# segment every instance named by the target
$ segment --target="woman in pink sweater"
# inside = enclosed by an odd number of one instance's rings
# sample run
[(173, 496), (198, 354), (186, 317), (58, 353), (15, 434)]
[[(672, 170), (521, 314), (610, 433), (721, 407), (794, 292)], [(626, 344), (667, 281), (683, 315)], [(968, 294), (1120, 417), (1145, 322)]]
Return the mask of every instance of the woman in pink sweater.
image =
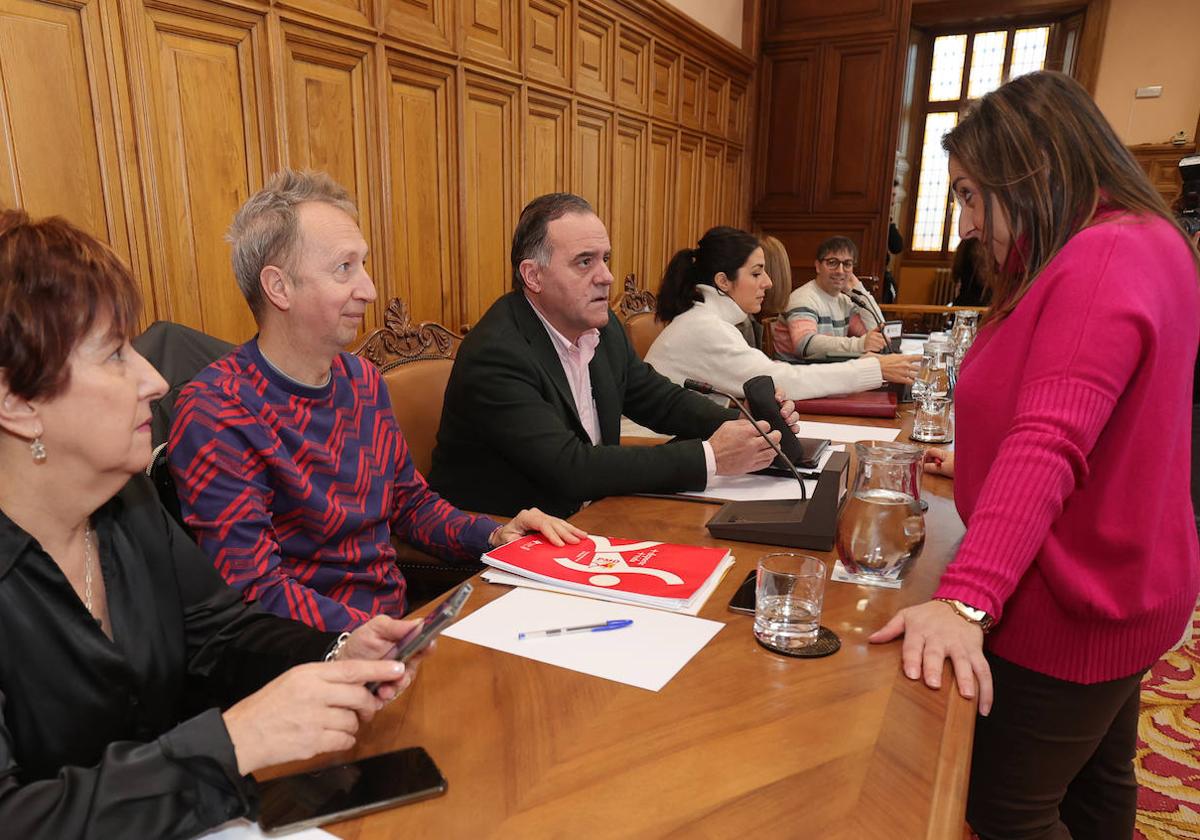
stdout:
[(950, 658), (962, 696), (979, 698), (967, 817), (980, 838), (1122, 838), (1132, 836), (1137, 790), (1133, 769), (1140, 677), (1183, 633), (1200, 591), (1197, 533), (1188, 490), (1192, 373), (1200, 336), (1200, 259), (1155, 191), (1082, 87), (1061, 73), (1034, 73), (1015, 80), (983, 98), (945, 139), (952, 187), (962, 206), (961, 235), (979, 238), (996, 260), (987, 279), (994, 304), (962, 366), (956, 393), (957, 452), (930, 450), (926, 468), (956, 477), (956, 505), (968, 528), (931, 601), (903, 610), (870, 638), (879, 644), (903, 635), (904, 674), (938, 689), (945, 659)]

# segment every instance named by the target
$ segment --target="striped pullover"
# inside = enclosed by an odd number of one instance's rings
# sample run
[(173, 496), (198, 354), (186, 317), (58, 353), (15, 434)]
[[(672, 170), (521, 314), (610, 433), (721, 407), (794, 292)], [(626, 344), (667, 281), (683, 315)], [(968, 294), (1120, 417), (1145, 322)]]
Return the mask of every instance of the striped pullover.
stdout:
[(285, 376), (265, 361), (254, 338), (204, 370), (181, 392), (169, 441), (169, 462), (183, 513), (198, 542), (227, 581), (268, 611), (329, 631), (351, 630), (379, 612), (399, 617), (404, 611), (405, 580), (397, 567), (391, 535), (422, 550), (444, 558), (476, 560), (488, 547), (488, 539), (497, 522), (461, 512), (433, 492), (415, 468), (391, 408), (388, 391), (377, 368), (346, 352), (333, 360), (330, 381), (319, 387), (305, 386)]
[[(794, 290), (789, 297), (783, 315), (774, 321), (772, 334), (774, 353), (783, 361), (822, 360), (830, 353), (861, 353), (865, 351), (865, 335), (868, 330), (858, 307), (843, 295), (831, 296), (819, 288), (814, 279)], [(857, 290), (864, 295), (870, 294), (859, 285)], [(799, 333), (795, 340), (792, 333)]]

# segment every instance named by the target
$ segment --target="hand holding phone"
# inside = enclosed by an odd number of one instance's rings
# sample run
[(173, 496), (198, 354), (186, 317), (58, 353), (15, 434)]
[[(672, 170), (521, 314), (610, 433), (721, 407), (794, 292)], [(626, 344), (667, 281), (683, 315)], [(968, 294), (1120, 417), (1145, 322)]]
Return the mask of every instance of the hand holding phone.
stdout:
[[(473, 589), (471, 583), (465, 582), (425, 618), (412, 632), (397, 644), (395, 651), (391, 654), (391, 658), (401, 662), (407, 663), (414, 657), (429, 646), (434, 640), (458, 615)], [(378, 689), (378, 683), (367, 683), (367, 689), (374, 692)]]

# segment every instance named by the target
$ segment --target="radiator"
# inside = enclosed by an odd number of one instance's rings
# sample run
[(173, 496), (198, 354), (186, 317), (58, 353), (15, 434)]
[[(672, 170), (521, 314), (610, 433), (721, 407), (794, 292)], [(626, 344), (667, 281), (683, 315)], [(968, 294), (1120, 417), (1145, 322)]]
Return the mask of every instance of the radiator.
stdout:
[(939, 268), (935, 270), (934, 279), (930, 291), (930, 298), (928, 303), (935, 305), (949, 305), (954, 298), (954, 283), (950, 268)]

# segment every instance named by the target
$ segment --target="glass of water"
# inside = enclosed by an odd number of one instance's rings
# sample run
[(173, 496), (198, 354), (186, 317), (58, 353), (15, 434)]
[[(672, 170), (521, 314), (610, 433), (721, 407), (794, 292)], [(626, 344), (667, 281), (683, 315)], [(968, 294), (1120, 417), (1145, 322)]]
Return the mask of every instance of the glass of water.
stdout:
[(910, 439), (925, 443), (947, 443), (952, 441), (954, 436), (951, 410), (952, 402), (949, 398), (926, 395), (918, 399)]
[(760, 558), (757, 571), (754, 634), (761, 643), (771, 649), (787, 652), (802, 648), (814, 642), (819, 632), (826, 572), (825, 564), (815, 557), (790, 553), (772, 553)]

